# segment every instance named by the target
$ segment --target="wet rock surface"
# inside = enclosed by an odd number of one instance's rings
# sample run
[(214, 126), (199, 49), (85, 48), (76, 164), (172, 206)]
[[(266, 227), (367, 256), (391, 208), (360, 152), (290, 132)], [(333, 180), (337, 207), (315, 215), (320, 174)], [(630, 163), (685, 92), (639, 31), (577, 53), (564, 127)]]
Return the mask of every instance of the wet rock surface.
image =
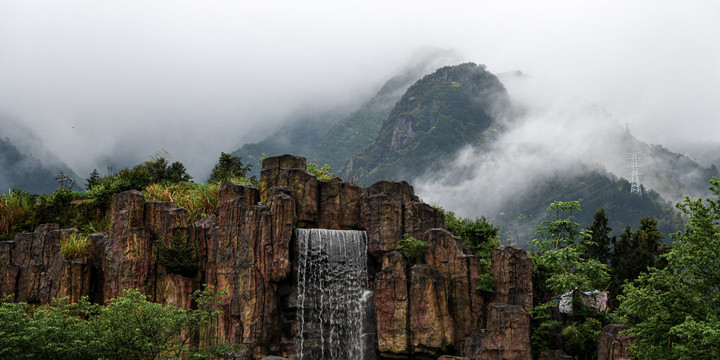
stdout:
[[(190, 294), (207, 283), (227, 292), (218, 308), (223, 311), (216, 334), (233, 343), (245, 344), (254, 359), (272, 356), (292, 359), (295, 355), (297, 256), (293, 229), (317, 227), (344, 230), (366, 230), (368, 241), (368, 275), (375, 317), (363, 327), (367, 358), (396, 359), (448, 359), (461, 355), (469, 359), (530, 359), (528, 308), (532, 300), (531, 262), (521, 249), (503, 247), (494, 251), (491, 273), (496, 282), (496, 294), (486, 299), (476, 288), (483, 273), (477, 258), (462, 248), (462, 241), (447, 231), (443, 214), (420, 201), (408, 183), (383, 181), (364, 189), (337, 179), (319, 180), (305, 171), (305, 158), (286, 155), (268, 158), (263, 163), (260, 187), (224, 182), (220, 189), (219, 214), (189, 225), (186, 212), (167, 202), (146, 201), (139, 191), (127, 191), (112, 197), (110, 233), (93, 235), (89, 257), (67, 261), (59, 254), (58, 239), (64, 231), (56, 225), (43, 225), (30, 234), (17, 234), (14, 241), (0, 242), (0, 291), (13, 295), (17, 301), (47, 303), (52, 297), (69, 296), (73, 301), (85, 295), (100, 303), (122, 294), (122, 290), (137, 288), (156, 302), (191, 308)], [(197, 242), (199, 255), (197, 275), (191, 278), (169, 273), (156, 260), (153, 250), (158, 243), (178, 234)], [(413, 265), (396, 249), (404, 233), (429, 243), (423, 264)]]

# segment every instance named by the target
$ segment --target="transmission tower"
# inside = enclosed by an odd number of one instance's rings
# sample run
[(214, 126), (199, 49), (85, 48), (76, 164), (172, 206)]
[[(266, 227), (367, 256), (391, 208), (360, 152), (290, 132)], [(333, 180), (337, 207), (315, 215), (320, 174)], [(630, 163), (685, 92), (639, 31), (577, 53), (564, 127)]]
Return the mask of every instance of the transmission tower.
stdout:
[(77, 187), (81, 189), (83, 188), (77, 184), (74, 179), (73, 179), (66, 175), (62, 172), (60, 172), (59, 177), (58, 175), (55, 179), (59, 184), (59, 189), (69, 190), (73, 190), (76, 186)]
[(640, 186), (639, 177), (641, 174), (638, 169), (642, 166), (641, 163), (641, 154), (637, 153), (632, 153), (628, 159), (628, 161), (632, 161), (632, 165), (628, 166), (631, 170), (630, 176), (631, 180), (631, 188), (630, 190), (631, 194), (635, 193), (639, 196), (642, 196), (642, 190)]

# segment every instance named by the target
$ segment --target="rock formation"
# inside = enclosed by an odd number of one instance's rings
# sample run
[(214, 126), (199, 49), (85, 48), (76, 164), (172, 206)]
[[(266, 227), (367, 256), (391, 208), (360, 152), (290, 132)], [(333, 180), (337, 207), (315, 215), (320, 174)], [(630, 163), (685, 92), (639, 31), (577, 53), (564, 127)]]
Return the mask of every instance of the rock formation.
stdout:
[[(503, 246), (493, 252), (492, 276), (496, 279), (496, 294), (486, 299), (476, 288), (483, 272), (477, 259), (461, 246), (461, 241), (447, 231), (443, 214), (419, 200), (408, 183), (382, 181), (364, 189), (337, 179), (321, 180), (306, 172), (304, 158), (287, 155), (265, 159), (259, 188), (225, 181), (220, 188), (219, 214), (188, 225), (186, 211), (168, 202), (145, 201), (140, 191), (129, 191), (113, 196), (110, 233), (93, 235), (91, 256), (66, 262), (58, 250), (58, 239), (64, 231), (53, 225), (43, 225), (31, 234), (18, 234), (14, 241), (0, 242), (0, 291), (14, 295), (16, 301), (47, 303), (52, 297), (70, 296), (73, 301), (85, 295), (100, 303), (122, 294), (123, 289), (138, 288), (156, 302), (187, 308), (191, 307), (190, 294), (205, 283), (229, 292), (220, 305), (222, 312), (217, 334), (234, 343), (246, 344), (255, 359), (271, 356), (291, 357), (295, 352), (296, 267), (293, 229), (300, 228), (354, 229), (367, 231), (368, 241), (368, 275), (374, 295), (375, 321), (364, 333), (377, 333), (375, 356), (384, 359), (435, 359), (443, 355), (461, 355), (469, 359), (530, 359), (529, 322), (527, 311), (532, 299), (532, 264), (523, 250)], [(166, 242), (173, 236), (185, 236), (197, 243), (200, 254), (197, 274), (193, 279), (170, 273), (157, 263), (153, 250), (158, 242)], [(429, 244), (424, 264), (411, 265), (397, 249), (398, 242), (406, 233)]]
[(621, 324), (609, 324), (604, 327), (599, 337), (598, 344), (598, 360), (625, 360), (630, 359), (629, 347), (634, 341), (635, 337), (632, 335), (622, 335), (620, 332), (629, 328), (628, 326)]

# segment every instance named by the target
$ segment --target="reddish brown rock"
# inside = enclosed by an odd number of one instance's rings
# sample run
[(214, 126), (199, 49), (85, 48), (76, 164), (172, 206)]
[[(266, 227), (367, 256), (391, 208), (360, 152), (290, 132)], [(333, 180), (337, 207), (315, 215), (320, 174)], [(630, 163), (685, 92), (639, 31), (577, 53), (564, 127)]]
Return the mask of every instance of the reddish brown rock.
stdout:
[(90, 296), (94, 286), (92, 283), (93, 269), (93, 265), (90, 259), (85, 257), (66, 261), (63, 259), (60, 271), (58, 275), (58, 283), (53, 292), (51, 298), (57, 298), (68, 297), (70, 302), (77, 302), (84, 296)]
[(412, 351), (415, 356), (424, 355), (432, 355), (436, 356), (445, 352), (454, 342), (454, 332), (453, 321), (449, 309), (449, 293), (447, 276), (443, 272), (425, 264), (412, 266), (410, 273), (410, 331)]
[(532, 286), (532, 261), (528, 256), (525, 250), (516, 247), (506, 246), (501, 246), (493, 250), (492, 255), (492, 264), (491, 273), (495, 281), (495, 292), (491, 300), (493, 302), (503, 303), (522, 306), (527, 312), (532, 306), (533, 289)]
[(319, 197), (318, 206), (318, 228), (335, 229), (340, 229), (345, 230), (352, 229), (356, 229), (360, 227), (360, 219), (361, 203), (360, 198), (363, 190), (357, 185), (342, 182), (339, 178), (330, 180), (319, 180), (319, 184), (318, 193)]
[(379, 181), (364, 190), (366, 196), (372, 196), (384, 193), (394, 197), (405, 202), (418, 202), (419, 198), (414, 193), (414, 189), (406, 181), (396, 182), (382, 180), (384, 181)]
[(635, 336), (631, 335), (623, 335), (619, 333), (628, 329), (628, 326), (621, 324), (609, 324), (604, 327), (599, 337), (598, 344), (598, 360), (623, 360), (630, 359), (631, 353), (630, 355), (629, 346), (635, 341)]
[(0, 296), (5, 295), (11, 295), (14, 297), (16, 290), (17, 279), (19, 274), (20, 268), (12, 261), (12, 253), (15, 246), (15, 241), (2, 241), (0, 244)]
[(379, 352), (383, 356), (396, 356), (409, 353), (409, 335), (407, 331), (408, 323), (408, 281), (405, 271), (406, 263), (401, 253), (395, 251), (388, 253), (383, 257), (381, 271), (376, 274), (374, 285), (374, 294), (377, 323), (377, 336)]
[(449, 276), (449, 305), (454, 325), (455, 348), (459, 350), (462, 346), (461, 342), (466, 336), (480, 331), (483, 325), (484, 315), (483, 309), (484, 305), (484, 300), (479, 290), (476, 290), (481, 272), (480, 263), (476, 257), (464, 253), (460, 239), (445, 229), (430, 229), (422, 236), (428, 241), (428, 251), (425, 257), (427, 264), (441, 271)]
[(428, 229), (439, 228), (446, 228), (444, 215), (437, 209), (427, 204), (415, 201), (405, 201), (403, 204), (403, 215), (404, 233), (417, 238), (422, 238)]
[(396, 250), (399, 241), (402, 237), (404, 233), (402, 221), (402, 200), (386, 193), (371, 195), (364, 193), (362, 197), (361, 209), (362, 227), (367, 231), (369, 252), (378, 259), (381, 259), (384, 253)]
[(530, 333), (530, 319), (528, 313), (519, 305), (512, 305), (501, 303), (490, 303), (488, 307), (486, 332), (471, 336), (466, 341), (463, 355), (474, 360), (532, 360), (531, 354)]
[(145, 294), (151, 294), (153, 285), (150, 281), (154, 278), (155, 272), (152, 253), (152, 238), (144, 226), (144, 196), (139, 191), (133, 190), (113, 195), (111, 206), (111, 221), (109, 238), (106, 244), (102, 264), (102, 270), (105, 277), (104, 292), (105, 300), (122, 295), (122, 290), (137, 288)]
[(306, 159), (303, 157), (286, 154), (286, 155), (270, 157), (263, 160), (260, 181), (260, 201), (267, 202), (271, 187), (280, 186), (280, 181), (279, 176), (284, 170), (291, 169), (295, 169), (306, 170)]
[(16, 300), (32, 303), (48, 303), (51, 299), (59, 276), (61, 264), (59, 253), (59, 241), (61, 234), (57, 224), (45, 224), (37, 227), (34, 233), (28, 234), (18, 234), (15, 238), (15, 246), (12, 253), (12, 260), (19, 269), (16, 285)]

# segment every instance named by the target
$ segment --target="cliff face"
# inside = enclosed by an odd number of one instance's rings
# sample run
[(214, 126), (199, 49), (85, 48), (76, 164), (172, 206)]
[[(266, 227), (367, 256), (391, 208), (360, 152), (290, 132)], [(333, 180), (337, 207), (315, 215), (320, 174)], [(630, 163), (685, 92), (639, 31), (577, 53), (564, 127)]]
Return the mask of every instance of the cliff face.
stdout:
[[(219, 307), (223, 312), (217, 333), (231, 342), (247, 344), (256, 359), (269, 354), (288, 356), (294, 353), (296, 260), (293, 232), (294, 228), (364, 229), (368, 236), (368, 274), (374, 295), (374, 320), (377, 348), (375, 355), (381, 358), (432, 359), (444, 354), (461, 355), (474, 359), (530, 359), (529, 317), (527, 311), (532, 298), (531, 262), (522, 249), (503, 247), (494, 250), (492, 274), (496, 281), (496, 294), (486, 299), (476, 288), (482, 273), (478, 260), (461, 247), (461, 241), (446, 230), (443, 215), (417, 198), (408, 183), (381, 181), (365, 189), (339, 180), (319, 180), (305, 171), (305, 158), (286, 155), (265, 159), (259, 188), (227, 182), (220, 189), (220, 214), (188, 225), (186, 211), (168, 202), (145, 201), (138, 191), (129, 191), (113, 196), (111, 233), (93, 235), (93, 254), (87, 258), (66, 261), (58, 251), (58, 240), (62, 232), (56, 225), (40, 226), (33, 234), (18, 234), (14, 241), (0, 242), (0, 291), (14, 295), (17, 301), (45, 303), (53, 297), (68, 296), (74, 301), (85, 294), (98, 303), (119, 295), (123, 289), (138, 288), (157, 302), (187, 308), (191, 306), (189, 295), (204, 283), (229, 292)], [(152, 249), (155, 243), (179, 232), (186, 235), (198, 244), (201, 255), (198, 274), (194, 279), (168, 273), (156, 260)], [(429, 242), (424, 264), (410, 266), (396, 248), (404, 233)]]

